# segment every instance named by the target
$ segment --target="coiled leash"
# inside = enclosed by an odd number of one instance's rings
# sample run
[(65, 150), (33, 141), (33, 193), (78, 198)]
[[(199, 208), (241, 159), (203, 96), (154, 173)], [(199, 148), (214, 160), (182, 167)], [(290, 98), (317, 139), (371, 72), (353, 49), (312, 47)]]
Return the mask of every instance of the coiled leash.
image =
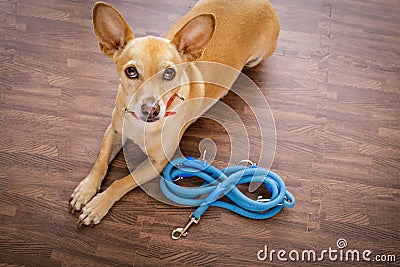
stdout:
[[(271, 171), (255, 165), (249, 161), (243, 161), (251, 163), (251, 166), (231, 166), (220, 170), (208, 163), (207, 161), (190, 157), (173, 159), (164, 169), (163, 176), (160, 180), (160, 186), (162, 191), (165, 196), (177, 204), (193, 206), (199, 206), (189, 217), (190, 219), (185, 227), (180, 227), (173, 230), (171, 235), (172, 239), (178, 239), (187, 235), (187, 231), (193, 223), (197, 224), (202, 216), (210, 206), (215, 206), (230, 210), (245, 217), (258, 220), (270, 218), (280, 212), (284, 207), (291, 208), (295, 205), (295, 199), (291, 193), (287, 191), (284, 182), (278, 175)], [(249, 183), (251, 182), (259, 182), (266, 186), (267, 190), (271, 192), (271, 199), (265, 199), (260, 197), (256, 200), (251, 199), (244, 195), (237, 187), (237, 185)], [(199, 177), (205, 181), (200, 187), (183, 187), (174, 183), (182, 178)], [(224, 193), (234, 204), (218, 200)]]

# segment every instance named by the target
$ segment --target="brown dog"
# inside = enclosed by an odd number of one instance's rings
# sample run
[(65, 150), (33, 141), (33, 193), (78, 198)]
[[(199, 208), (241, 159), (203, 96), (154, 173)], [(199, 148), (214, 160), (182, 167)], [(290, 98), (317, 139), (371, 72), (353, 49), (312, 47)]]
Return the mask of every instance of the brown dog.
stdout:
[[(213, 104), (201, 102), (202, 98), (218, 100), (227, 93), (227, 89), (208, 84), (189, 84), (170, 86), (173, 82), (202, 78), (202, 72), (194, 65), (188, 65), (182, 68), (179, 64), (196, 61), (209, 61), (224, 64), (239, 71), (245, 66), (252, 67), (271, 55), (275, 49), (279, 32), (279, 24), (276, 12), (268, 0), (202, 0), (189, 13), (179, 20), (163, 38), (149, 36), (135, 39), (132, 31), (121, 15), (110, 5), (103, 3), (96, 3), (93, 10), (94, 29), (102, 52), (113, 60), (116, 65), (120, 82), (116, 103), (112, 116), (112, 121), (105, 134), (97, 161), (88, 176), (82, 180), (73, 193), (70, 203), (72, 212), (83, 209), (79, 219), (79, 224), (91, 225), (99, 223), (115, 202), (135, 187), (152, 179), (160, 173), (176, 150), (183, 132), (192, 121), (207, 110)], [(110, 162), (123, 145), (122, 131), (124, 126), (124, 138), (132, 139), (147, 154), (148, 159), (129, 175), (115, 182), (104, 192), (97, 194)], [(188, 103), (191, 99), (200, 99), (196, 104), (184, 105), (180, 102)], [(225, 77), (232, 85), (238, 75)], [(122, 124), (126, 116), (129, 123)]]

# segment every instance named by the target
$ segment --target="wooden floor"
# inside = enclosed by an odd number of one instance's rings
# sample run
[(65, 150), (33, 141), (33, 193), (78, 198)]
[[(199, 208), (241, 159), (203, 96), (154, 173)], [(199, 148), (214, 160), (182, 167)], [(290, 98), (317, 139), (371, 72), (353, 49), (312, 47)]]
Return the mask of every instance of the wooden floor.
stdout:
[[(371, 250), (374, 254), (394, 254), (400, 263), (400, 22), (400, 2), (396, 0), (273, 0), (279, 14), (281, 25), (279, 44), (273, 56), (255, 68), (244, 71), (262, 90), (269, 102), (275, 119), (277, 131), (277, 146), (272, 169), (282, 176), (297, 202), (295, 208), (285, 210), (273, 219), (262, 221), (250, 220), (218, 208), (210, 208), (199, 225), (192, 227), (187, 238), (176, 241), (170, 239), (170, 230), (186, 223), (191, 209), (169, 206), (153, 199), (140, 189), (135, 189), (119, 201), (99, 225), (92, 228), (76, 228), (75, 223), (77, 217), (67, 212), (70, 194), (82, 178), (88, 174), (97, 155), (103, 134), (110, 121), (118, 84), (116, 72), (112, 63), (98, 51), (97, 41), (92, 31), (91, 10), (94, 1), (40, 0), (0, 0), (0, 126), (0, 266), (186, 266), (193, 265), (216, 266), (253, 266), (282, 265), (280, 261), (260, 262), (256, 253), (263, 248), (293, 250), (336, 248), (336, 240), (346, 238), (349, 249)], [(120, 1), (114, 0), (110, 3), (121, 11), (133, 28), (136, 36), (154, 35), (162, 36), (175, 21), (189, 10), (189, 0), (144, 0)], [(210, 136), (216, 140), (220, 157), (229, 152), (221, 130), (203, 119), (193, 125), (184, 136), (180, 147), (184, 153), (197, 155), (197, 141)], [(121, 153), (113, 163), (102, 189), (128, 173)], [(235, 108), (237, 97), (231, 94), (223, 100)], [(333, 263), (326, 260), (314, 264), (319, 266)], [(353, 265), (365, 266), (366, 262)], [(238, 110), (247, 109), (239, 105)]]

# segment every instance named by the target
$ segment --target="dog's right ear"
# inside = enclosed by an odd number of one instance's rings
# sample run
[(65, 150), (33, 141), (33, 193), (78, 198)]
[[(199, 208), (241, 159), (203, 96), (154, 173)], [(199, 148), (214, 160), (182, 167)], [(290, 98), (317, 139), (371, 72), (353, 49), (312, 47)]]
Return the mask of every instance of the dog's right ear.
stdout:
[(203, 14), (194, 18), (184, 25), (176, 34), (171, 41), (177, 48), (178, 51), (190, 61), (196, 60), (200, 58), (204, 52), (215, 31), (215, 27), (216, 23), (214, 15), (210, 14)]
[(94, 30), (99, 42), (100, 49), (107, 57), (113, 58), (114, 54), (119, 51), (123, 50), (127, 43), (134, 38), (133, 32), (120, 13), (110, 5), (102, 2), (99, 2), (94, 5), (93, 12), (93, 18)]

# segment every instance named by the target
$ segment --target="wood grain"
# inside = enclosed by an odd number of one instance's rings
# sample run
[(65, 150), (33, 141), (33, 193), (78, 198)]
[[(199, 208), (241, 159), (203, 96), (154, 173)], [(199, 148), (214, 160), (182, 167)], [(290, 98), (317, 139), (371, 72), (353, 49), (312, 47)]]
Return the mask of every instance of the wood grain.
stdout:
[[(400, 3), (396, 0), (322, 0), (272, 1), (276, 7), (281, 21), (281, 32), (278, 46), (273, 56), (258, 66), (244, 71), (260, 88), (268, 100), (275, 118), (277, 133), (276, 151), (272, 169), (282, 176), (297, 201), (296, 207), (265, 221), (250, 220), (217, 208), (211, 208), (185, 239), (173, 242), (169, 237), (171, 229), (186, 223), (188, 214), (194, 209), (170, 206), (153, 199), (140, 189), (135, 189), (117, 202), (101, 224), (93, 228), (75, 228), (76, 216), (67, 213), (67, 201), (73, 189), (90, 170), (98, 152), (103, 133), (110, 121), (118, 84), (115, 66), (98, 51), (97, 41), (92, 30), (91, 11), (94, 1), (40, 0), (6, 0), (0, 3), (0, 266), (240, 266), (283, 265), (282, 261), (259, 262), (256, 253), (266, 245), (272, 249), (325, 249), (336, 246), (337, 238), (345, 238), (351, 249), (369, 249), (375, 254), (394, 254), (400, 261), (400, 179), (400, 16)], [(161, 36), (198, 1), (112, 0), (112, 4), (121, 12), (132, 26), (136, 37), (151, 35)], [(180, 147), (185, 155), (199, 156), (198, 142), (205, 137), (213, 138), (218, 148), (216, 166), (226, 166), (230, 151), (229, 138), (220, 125), (201, 118), (184, 135)], [(259, 132), (248, 107), (233, 93), (222, 100), (235, 109), (243, 119), (250, 134), (252, 155), (259, 156)], [(128, 173), (122, 152), (112, 163), (102, 190)], [(325, 261), (317, 263), (323, 267), (331, 262)]]

